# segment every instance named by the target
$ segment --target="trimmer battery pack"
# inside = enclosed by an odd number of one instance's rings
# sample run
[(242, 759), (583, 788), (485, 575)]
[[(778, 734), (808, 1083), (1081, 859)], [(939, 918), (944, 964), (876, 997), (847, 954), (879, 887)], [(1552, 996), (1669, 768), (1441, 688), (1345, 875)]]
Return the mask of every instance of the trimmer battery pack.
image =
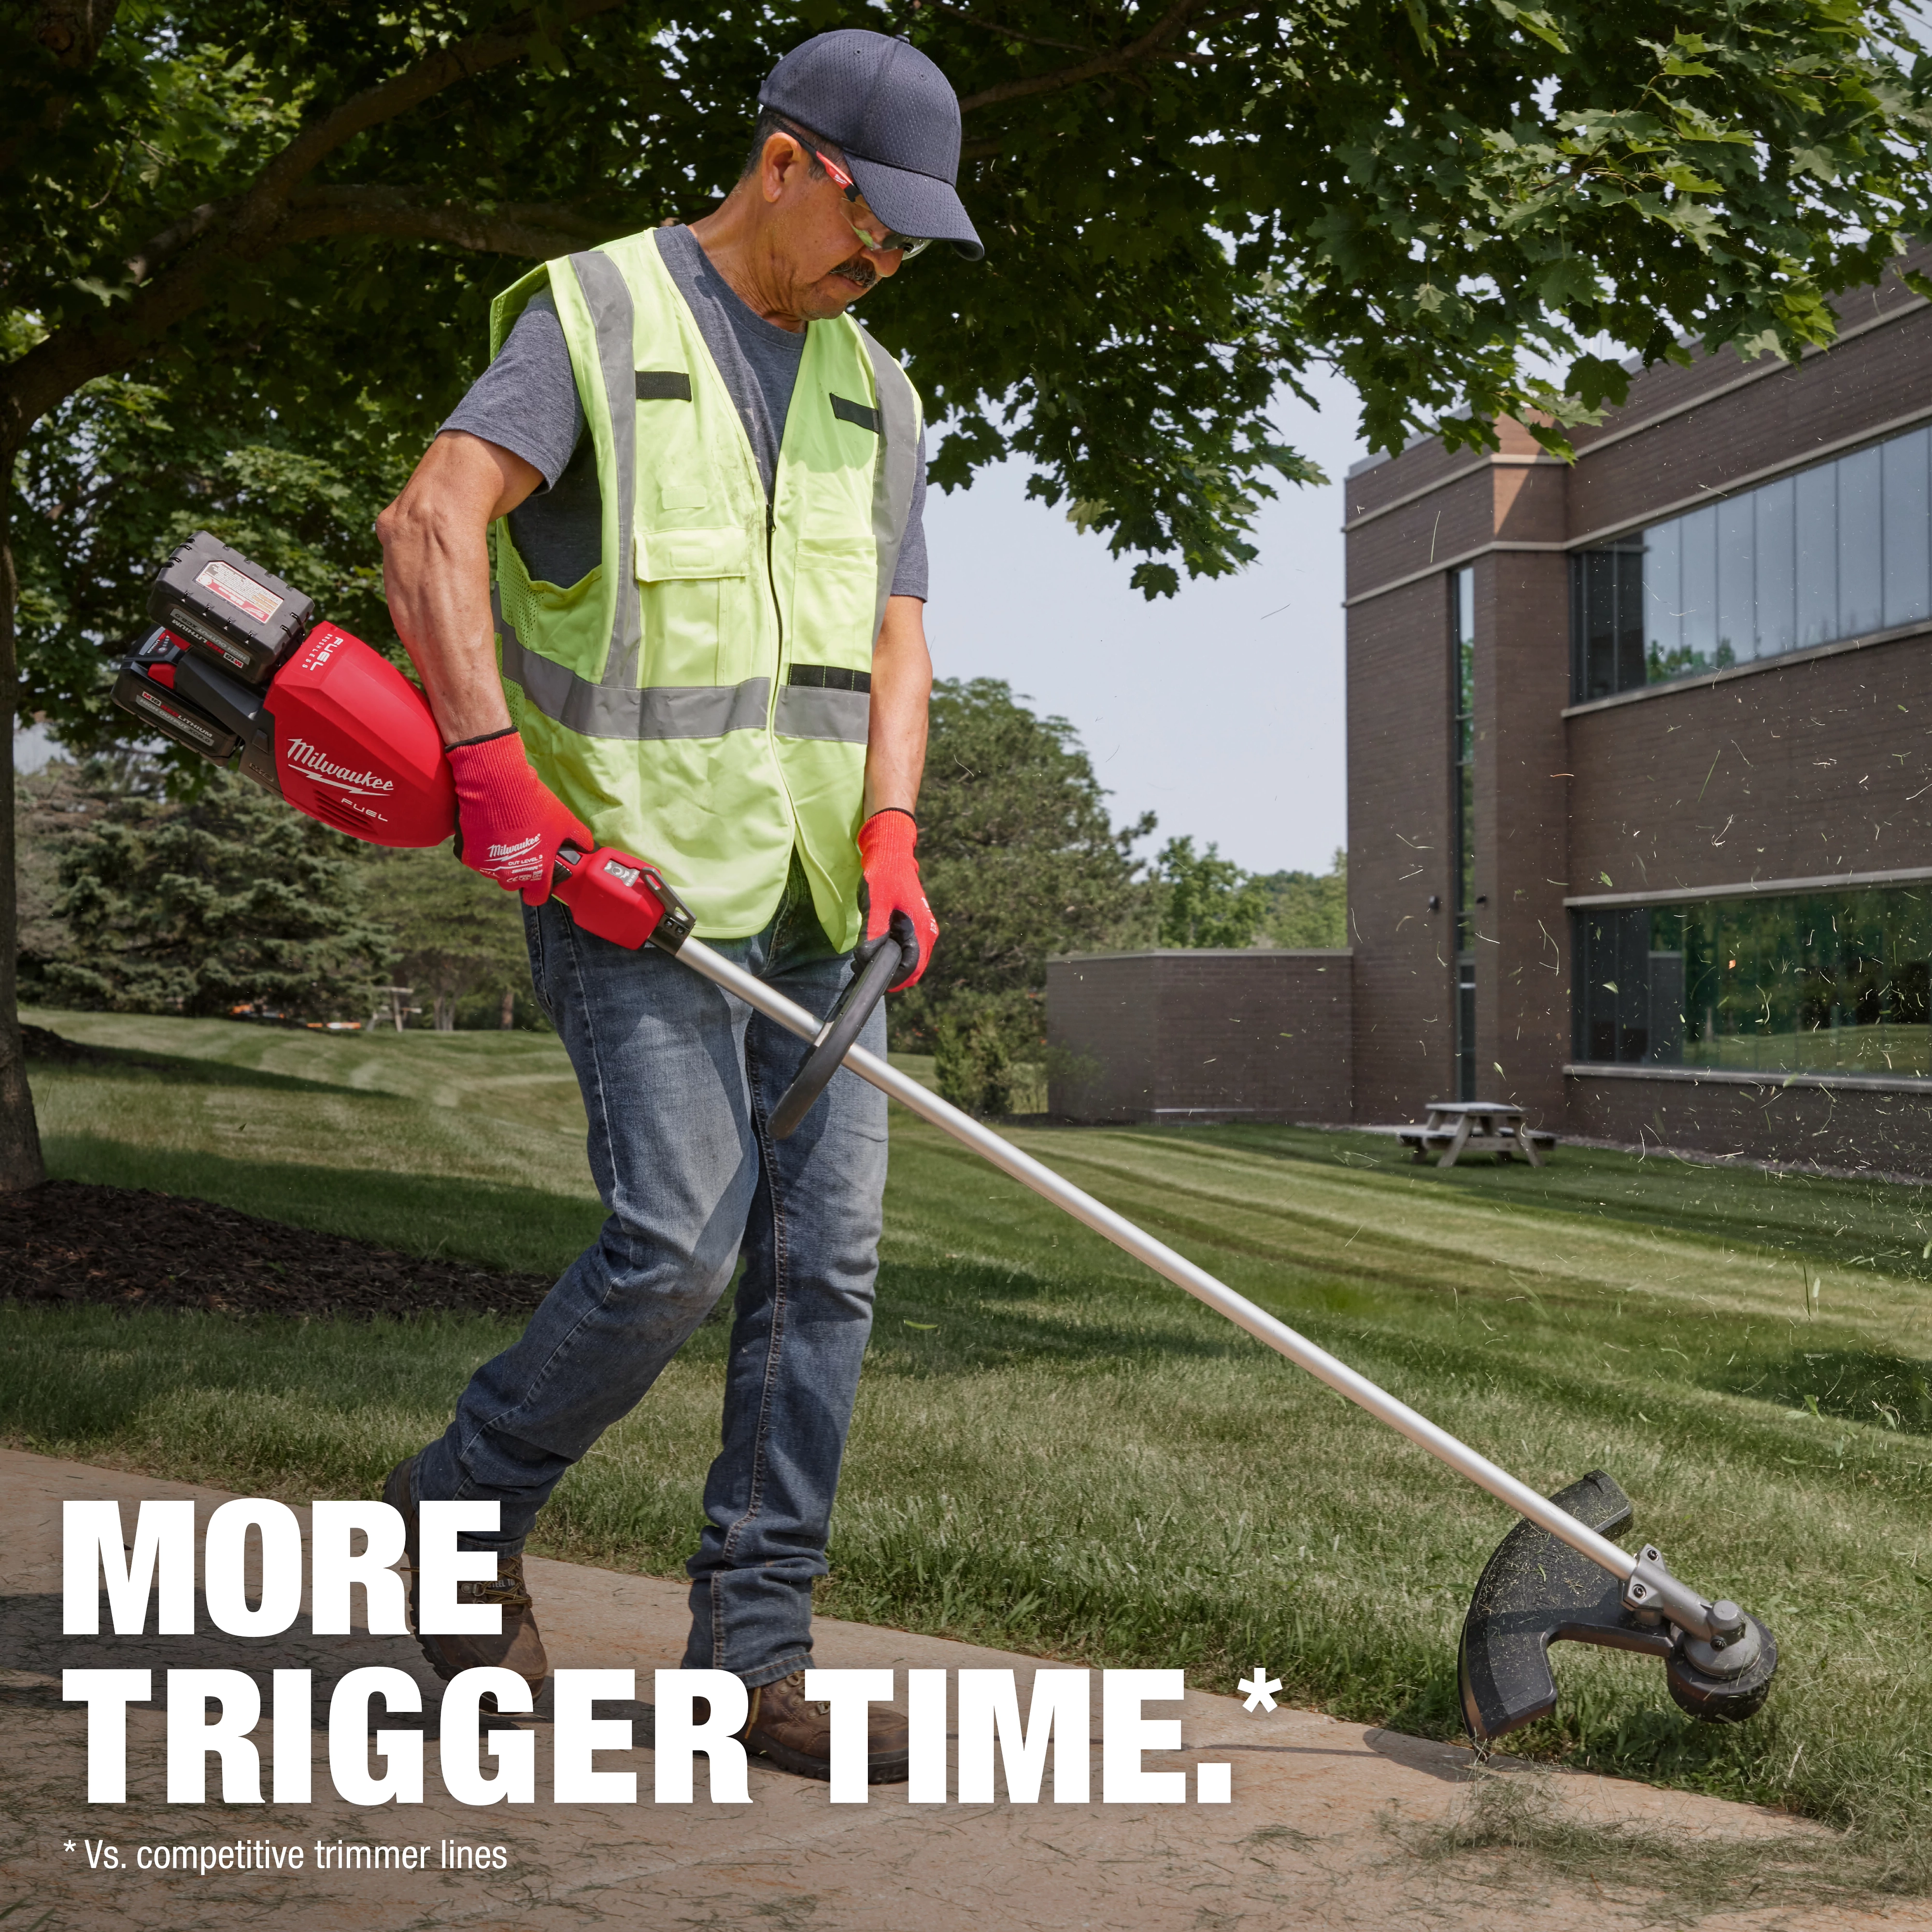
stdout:
[(190, 648), (209, 655), (249, 685), (262, 686), (314, 624), (313, 600), (204, 532), (198, 532), (175, 553), (150, 590), (149, 614)]
[(123, 663), (112, 694), (114, 702), (166, 737), (218, 762), (226, 762), (235, 753), (242, 734), (194, 702), (184, 691), (177, 689), (181, 670), (190, 662), (182, 643), (161, 628), (150, 633)]

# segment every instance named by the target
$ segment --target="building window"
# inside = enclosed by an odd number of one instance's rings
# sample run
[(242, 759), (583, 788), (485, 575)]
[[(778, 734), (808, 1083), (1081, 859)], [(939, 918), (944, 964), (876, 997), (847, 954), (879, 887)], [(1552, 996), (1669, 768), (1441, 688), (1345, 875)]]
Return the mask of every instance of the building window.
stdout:
[(1932, 887), (1903, 886), (1834, 893), (1714, 900), (1686, 904), (1595, 909), (1576, 913), (1574, 1054), (1578, 1060), (1779, 1072), (1826, 1072), (1932, 1077)]
[(1473, 568), (1465, 567), (1449, 573), (1454, 779), (1452, 804), (1454, 868), (1453, 888), (1456, 995), (1455, 1043), (1457, 1099), (1475, 1100), (1474, 912), (1474, 590)]
[(1573, 703), (1920, 621), (1932, 615), (1932, 431), (1923, 428), (1698, 508), (1571, 559)]

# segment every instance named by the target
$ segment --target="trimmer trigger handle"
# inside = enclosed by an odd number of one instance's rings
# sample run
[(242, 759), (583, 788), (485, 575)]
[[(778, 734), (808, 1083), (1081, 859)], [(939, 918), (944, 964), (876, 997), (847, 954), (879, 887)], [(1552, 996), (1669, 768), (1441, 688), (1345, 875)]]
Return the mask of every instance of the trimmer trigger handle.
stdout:
[(553, 892), (568, 908), (576, 923), (584, 930), (633, 950), (651, 943), (674, 955), (692, 931), (695, 917), (653, 866), (614, 848), (604, 847), (587, 854), (574, 842), (566, 840), (558, 848), (553, 869)]

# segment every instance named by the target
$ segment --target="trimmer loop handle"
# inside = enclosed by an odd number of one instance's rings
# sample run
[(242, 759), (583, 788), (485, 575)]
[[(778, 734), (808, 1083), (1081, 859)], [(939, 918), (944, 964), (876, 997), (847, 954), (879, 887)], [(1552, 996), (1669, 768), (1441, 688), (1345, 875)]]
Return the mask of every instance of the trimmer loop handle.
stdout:
[(801, 1124), (854, 1046), (874, 1008), (902, 968), (902, 954), (897, 944), (889, 940), (879, 945), (862, 968), (856, 966), (851, 977), (820, 1031), (804, 1064), (771, 1117), (770, 1130), (774, 1139), (787, 1139)]

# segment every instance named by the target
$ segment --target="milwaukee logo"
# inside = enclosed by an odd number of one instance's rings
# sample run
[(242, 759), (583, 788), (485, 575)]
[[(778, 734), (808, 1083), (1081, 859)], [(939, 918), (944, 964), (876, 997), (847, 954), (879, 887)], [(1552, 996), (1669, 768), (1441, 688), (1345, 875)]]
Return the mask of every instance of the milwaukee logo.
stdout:
[(512, 860), (532, 854), (542, 841), (540, 833), (514, 844), (493, 844), (488, 848), (490, 857), (493, 860)]
[(360, 794), (393, 792), (394, 781), (371, 771), (358, 771), (334, 763), (310, 742), (298, 737), (290, 740), (284, 754), (288, 762), (314, 778)]

